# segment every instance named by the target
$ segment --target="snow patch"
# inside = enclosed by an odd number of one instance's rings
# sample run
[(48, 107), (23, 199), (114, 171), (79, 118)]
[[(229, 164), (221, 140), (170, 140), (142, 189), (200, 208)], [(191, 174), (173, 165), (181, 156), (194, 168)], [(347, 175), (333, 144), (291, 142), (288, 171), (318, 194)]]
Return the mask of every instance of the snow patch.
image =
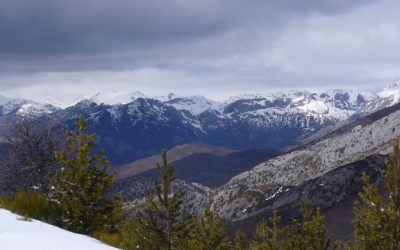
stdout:
[(157, 98), (165, 104), (172, 106), (178, 110), (185, 110), (189, 111), (192, 115), (196, 116), (208, 110), (218, 110), (221, 105), (221, 103), (208, 99), (202, 96), (193, 96), (185, 97), (176, 95), (172, 93), (167, 96)]
[(88, 98), (84, 98), (96, 103), (97, 104), (115, 105), (118, 104), (126, 104), (136, 100), (139, 98), (149, 98), (141, 92), (137, 91), (132, 93), (128, 92), (116, 92), (98, 93)]
[(54, 226), (35, 220), (27, 220), (4, 209), (0, 209), (0, 245), (2, 250), (14, 250), (18, 249), (41, 250), (47, 249), (52, 250), (112, 250), (117, 248), (110, 247), (95, 239), (82, 235), (70, 232)]

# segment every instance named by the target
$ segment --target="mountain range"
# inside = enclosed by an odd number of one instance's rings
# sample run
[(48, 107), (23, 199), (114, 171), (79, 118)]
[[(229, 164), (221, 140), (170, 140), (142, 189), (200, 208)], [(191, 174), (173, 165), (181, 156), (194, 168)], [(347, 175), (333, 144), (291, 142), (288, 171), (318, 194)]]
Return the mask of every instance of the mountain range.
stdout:
[(90, 124), (89, 131), (97, 134), (99, 148), (103, 148), (114, 165), (120, 165), (127, 164), (136, 160), (158, 154), (164, 149), (170, 149), (176, 146), (189, 143), (214, 145), (239, 150), (254, 148), (284, 148), (299, 144), (305, 139), (327, 127), (334, 126), (352, 117), (361, 117), (396, 103), (400, 96), (399, 82), (396, 81), (382, 91), (376, 94), (345, 90), (330, 90), (317, 93), (305, 91), (289, 91), (278, 93), (243, 95), (230, 98), (222, 102), (213, 101), (201, 96), (194, 96), (186, 97), (173, 94), (159, 97), (149, 97), (139, 92), (131, 94), (98, 94), (80, 101), (74, 105), (64, 108), (54, 106), (56, 105), (39, 103), (27, 100), (0, 97), (0, 120), (10, 120), (28, 116), (40, 116), (55, 120), (68, 129), (72, 129), (79, 115), (84, 115)]
[[(305, 198), (309, 198), (312, 206), (319, 206), (326, 218), (329, 234), (332, 238), (348, 240), (352, 238), (352, 206), (363, 186), (361, 178), (364, 172), (370, 176), (373, 183), (382, 186), (386, 168), (384, 158), (391, 152), (394, 141), (400, 138), (400, 102), (392, 105), (362, 117), (307, 143), (274, 156), (246, 169), (242, 168), (239, 173), (233, 174), (226, 184), (206, 187), (190, 182), (198, 180), (188, 179), (182, 172), (191, 167), (194, 162), (200, 162), (195, 171), (210, 167), (206, 164), (201, 164), (204, 158), (196, 154), (191, 156), (194, 160), (186, 158), (187, 162), (181, 166), (176, 161), (177, 169), (181, 178), (187, 180), (186, 184), (178, 181), (180, 187), (188, 191), (184, 202), (187, 213), (198, 214), (211, 204), (211, 209), (223, 219), (228, 222), (228, 229), (232, 232), (243, 230), (249, 234), (253, 232), (258, 222), (271, 215), (276, 209), (282, 217), (284, 222), (288, 222), (299, 215), (299, 207)], [(121, 191), (126, 190), (125, 197), (136, 210), (140, 205), (142, 200), (135, 198), (144, 195), (137, 190), (151, 190), (149, 177), (155, 177), (150, 174), (128, 178), (120, 183)], [(193, 173), (191, 178), (201, 178), (201, 174)], [(218, 157), (212, 157), (214, 162), (218, 162)], [(213, 180), (212, 174), (206, 180)], [(229, 169), (230, 164), (222, 164)], [(239, 153), (234, 152), (223, 157)], [(126, 208), (130, 211), (130, 204)]]
[(230, 227), (232, 231), (239, 228), (248, 232), (254, 232), (256, 223), (272, 214), (273, 211), (278, 210), (284, 220), (289, 220), (299, 215), (298, 209), (304, 199), (308, 196), (312, 206), (319, 206), (325, 215), (328, 223), (329, 234), (340, 239), (351, 239), (352, 205), (362, 187), (361, 177), (364, 172), (371, 176), (371, 181), (381, 186), (386, 169), (384, 158), (391, 152), (394, 141), (400, 138), (400, 103), (375, 112), (313, 141), (284, 154), (263, 162), (235, 176), (223, 185), (212, 189), (191, 194), (191, 200), (187, 201), (187, 206), (191, 213), (196, 214), (211, 203), (214, 212), (218, 213), (223, 219), (230, 222)]
[[(229, 229), (241, 228), (251, 233), (258, 221), (277, 210), (286, 218), (295, 217), (299, 206), (305, 197), (311, 198), (312, 205), (321, 206), (330, 226), (329, 233), (335, 235), (350, 228), (351, 214), (343, 212), (349, 210), (353, 201), (362, 187), (361, 174), (367, 172), (375, 183), (381, 183), (385, 170), (384, 158), (391, 150), (391, 145), (400, 135), (400, 82), (396, 81), (377, 94), (365, 93), (347, 90), (332, 90), (315, 93), (304, 91), (292, 91), (259, 95), (244, 95), (231, 98), (224, 102), (216, 102), (199, 96), (185, 97), (172, 94), (162, 97), (148, 97), (140, 93), (120, 96), (121, 103), (109, 98), (110, 103), (104, 103), (105, 98), (100, 94), (66, 108), (19, 99), (0, 98), (0, 119), (17, 119), (29, 116), (57, 120), (63, 127), (71, 129), (79, 115), (84, 115), (89, 122), (91, 132), (97, 133), (99, 145), (114, 163), (113, 168), (121, 171), (118, 187), (129, 207), (136, 209), (142, 197), (151, 191), (151, 181), (156, 175), (155, 171), (146, 165), (154, 163), (162, 149), (171, 149), (171, 160), (176, 166), (176, 173), (179, 179), (175, 188), (185, 188), (187, 192), (184, 203), (186, 212), (197, 214), (210, 204), (212, 210), (229, 223)], [(347, 224), (337, 225), (341, 218), (340, 214), (345, 214)], [(345, 232), (339, 238), (349, 237)]]

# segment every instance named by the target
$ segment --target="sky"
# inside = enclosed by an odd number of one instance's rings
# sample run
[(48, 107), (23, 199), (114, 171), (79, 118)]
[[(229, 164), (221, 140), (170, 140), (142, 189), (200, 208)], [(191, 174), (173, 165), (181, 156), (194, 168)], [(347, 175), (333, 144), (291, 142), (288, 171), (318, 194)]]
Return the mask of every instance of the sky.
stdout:
[(140, 91), (153, 96), (167, 94), (171, 92), (183, 95), (202, 95), (217, 100), (244, 93), (261, 93), (291, 89), (318, 91), (324, 89), (347, 88), (365, 91), (378, 91), (400, 75), (400, 1), (390, 0), (162, 0), (0, 0), (0, 93), (7, 96), (49, 101), (63, 105), (69, 105), (81, 98), (91, 96), (97, 93), (119, 93)]

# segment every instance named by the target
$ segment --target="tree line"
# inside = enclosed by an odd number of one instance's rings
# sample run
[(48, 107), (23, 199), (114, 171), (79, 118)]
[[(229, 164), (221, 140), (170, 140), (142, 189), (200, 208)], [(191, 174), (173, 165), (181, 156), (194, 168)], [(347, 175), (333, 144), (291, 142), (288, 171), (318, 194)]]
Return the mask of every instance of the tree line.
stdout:
[(172, 192), (171, 185), (175, 181), (174, 168), (168, 161), (166, 150), (162, 154), (162, 163), (157, 165), (160, 177), (154, 184), (154, 195), (147, 197), (145, 204), (133, 218), (124, 218), (120, 194), (110, 191), (115, 184), (113, 178), (115, 173), (110, 171), (110, 164), (102, 150), (95, 150), (96, 134), (87, 134), (87, 123), (82, 115), (76, 125), (76, 131), (67, 131), (65, 142), (52, 135), (58, 130), (35, 123), (24, 123), (16, 125), (12, 133), (6, 137), (6, 148), (1, 151), (3, 158), (0, 170), (1, 190), (0, 206), (27, 217), (42, 220), (71, 231), (96, 237), (106, 243), (123, 249), (178, 250), (184, 249), (203, 250), (280, 250), (369, 249), (390, 250), (400, 249), (400, 159), (399, 140), (394, 144), (392, 153), (387, 157), (384, 192), (371, 183), (369, 176), (363, 175), (364, 186), (354, 206), (354, 240), (350, 242), (335, 241), (328, 238), (324, 218), (319, 208), (312, 208), (307, 198), (300, 209), (302, 217), (294, 220), (286, 226), (281, 223), (281, 218), (276, 211), (268, 218), (259, 223), (253, 236), (249, 240), (240, 230), (231, 241), (227, 236), (224, 223), (209, 205), (201, 216), (190, 216), (183, 213), (183, 198), (185, 191)]

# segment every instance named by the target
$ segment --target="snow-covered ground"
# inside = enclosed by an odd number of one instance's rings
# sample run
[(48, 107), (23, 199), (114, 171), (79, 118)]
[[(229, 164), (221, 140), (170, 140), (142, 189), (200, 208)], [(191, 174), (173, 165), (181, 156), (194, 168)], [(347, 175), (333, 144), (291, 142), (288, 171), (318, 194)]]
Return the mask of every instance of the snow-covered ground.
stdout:
[(26, 221), (23, 217), (12, 213), (7, 210), (0, 209), (0, 249), (5, 250), (113, 250), (117, 249), (104, 244), (95, 239), (82, 235), (73, 233), (45, 223), (35, 220), (30, 220)]

